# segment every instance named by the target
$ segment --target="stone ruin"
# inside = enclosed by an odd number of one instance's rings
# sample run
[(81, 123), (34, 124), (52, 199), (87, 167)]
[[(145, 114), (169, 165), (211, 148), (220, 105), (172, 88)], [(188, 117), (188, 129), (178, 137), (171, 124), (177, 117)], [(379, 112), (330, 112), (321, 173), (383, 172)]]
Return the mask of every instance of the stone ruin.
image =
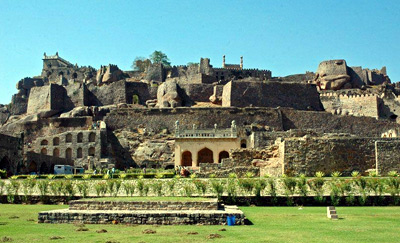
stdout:
[[(40, 172), (51, 173), (55, 164), (69, 164), (86, 168), (112, 168), (124, 169), (135, 167), (173, 168), (178, 165), (192, 168), (201, 175), (217, 174), (223, 176), (232, 172), (240, 174), (250, 171), (258, 175), (271, 174), (275, 175), (303, 173), (310, 175), (320, 170), (328, 174), (336, 170), (348, 174), (355, 170), (365, 173), (372, 169), (384, 174), (391, 170), (399, 170), (399, 123), (400, 105), (399, 101), (400, 87), (397, 83), (392, 83), (384, 66), (381, 70), (347, 66), (346, 60), (331, 60), (321, 62), (316, 71), (273, 78), (271, 70), (245, 69), (242, 56), (239, 64), (227, 64), (223, 56), (222, 67), (212, 67), (209, 58), (201, 58), (199, 63), (168, 67), (161, 64), (149, 64), (144, 71), (124, 71), (111, 64), (101, 66), (98, 70), (92, 67), (74, 65), (56, 54), (51, 56), (44, 54), (42, 72), (37, 76), (24, 78), (17, 82), (18, 93), (13, 96), (10, 104), (0, 106), (0, 152), (0, 169), (6, 169), (9, 174)], [(217, 137), (231, 127), (232, 120), (237, 125), (237, 132), (235, 138)], [(176, 131), (176, 120), (180, 125), (181, 129), (192, 136), (182, 137)], [(95, 139), (90, 141), (91, 134), (95, 134)]]

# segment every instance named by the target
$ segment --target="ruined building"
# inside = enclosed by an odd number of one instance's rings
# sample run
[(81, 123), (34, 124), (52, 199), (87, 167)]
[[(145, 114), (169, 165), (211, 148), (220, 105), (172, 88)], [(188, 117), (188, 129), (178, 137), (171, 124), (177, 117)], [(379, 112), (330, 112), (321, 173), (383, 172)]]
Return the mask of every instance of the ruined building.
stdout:
[(42, 71), (38, 76), (25, 78), (17, 82), (18, 93), (13, 96), (10, 104), (0, 106), (0, 169), (5, 169), (10, 174), (39, 172), (52, 173), (56, 164), (70, 164), (88, 169), (114, 167), (121, 169), (140, 167), (172, 168), (176, 165), (192, 167), (201, 177), (213, 173), (222, 176), (232, 172), (242, 174), (248, 171), (261, 175), (268, 174), (275, 175), (304, 173), (310, 176), (317, 171), (325, 172), (340, 171), (346, 175), (355, 170), (365, 173), (370, 170), (376, 170), (381, 174), (400, 169), (399, 104), (400, 87), (389, 79), (385, 67), (379, 69), (367, 69), (348, 66), (345, 60), (331, 60), (321, 62), (316, 71), (282, 77), (273, 77), (270, 70), (246, 69), (241, 56), (239, 64), (227, 64), (223, 55), (222, 67), (213, 67), (208, 58), (201, 58), (199, 63), (181, 66), (166, 67), (161, 64), (150, 64), (142, 71), (123, 71), (113, 64), (103, 65), (98, 68), (74, 65), (56, 54), (52, 56), (44, 54)]

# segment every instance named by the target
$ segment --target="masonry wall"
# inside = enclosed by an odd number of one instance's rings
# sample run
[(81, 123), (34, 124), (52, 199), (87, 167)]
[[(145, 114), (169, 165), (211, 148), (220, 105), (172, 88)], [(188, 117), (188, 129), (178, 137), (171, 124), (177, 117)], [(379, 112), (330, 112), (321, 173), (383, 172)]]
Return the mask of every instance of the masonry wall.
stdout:
[(149, 131), (160, 131), (166, 127), (169, 131), (174, 131), (175, 122), (179, 120), (181, 127), (191, 128), (194, 123), (199, 128), (207, 128), (214, 127), (214, 123), (221, 127), (230, 127), (232, 120), (236, 121), (237, 126), (249, 125), (255, 123), (271, 127), (278, 130), (282, 130), (280, 111), (276, 109), (264, 108), (192, 108), (180, 107), (178, 108), (148, 109), (120, 109), (112, 111), (106, 116), (104, 121), (111, 130), (122, 129), (134, 130), (138, 128), (145, 128)]
[[(50, 156), (64, 158), (70, 161), (73, 161), (79, 159), (87, 159), (88, 156), (91, 156), (97, 159), (101, 158), (102, 151), (101, 146), (102, 145), (101, 138), (101, 129), (95, 130), (78, 130), (66, 132), (58, 134), (52, 136), (42, 137), (37, 138), (32, 144), (33, 151), (39, 154), (48, 155)], [(67, 154), (67, 150), (71, 150), (70, 155)], [(81, 154), (78, 154), (78, 150), (81, 150)]]
[(108, 84), (100, 86), (93, 86), (93, 85), (88, 87), (90, 96), (89, 99), (89, 104), (91, 105), (98, 106), (102, 106), (123, 103), (127, 103), (126, 90), (126, 88), (125, 81), (117, 81), (119, 82), (115, 82)]
[(10, 173), (15, 174), (22, 163), (22, 152), (23, 154), (22, 145), (22, 139), (18, 137), (14, 137), (5, 135), (4, 134), (0, 134), (0, 169), (5, 169), (10, 175)]
[(54, 110), (58, 110), (62, 111), (64, 108), (64, 104), (65, 90), (63, 87), (56, 84), (50, 84), (50, 85), (38, 87), (33, 87), (30, 92), (27, 109), (27, 113), (30, 114), (46, 111)]
[(376, 141), (375, 143), (376, 155), (376, 164), (379, 176), (380, 175), (386, 175), (391, 171), (395, 171), (400, 172), (400, 140), (388, 139), (385, 141)]
[(284, 140), (284, 173), (288, 174), (299, 173), (303, 173), (309, 176), (314, 175), (316, 171), (321, 171), (328, 175), (335, 171), (340, 171), (344, 175), (349, 176), (352, 171), (358, 171), (365, 174), (368, 169), (376, 169), (375, 152), (375, 140), (368, 138), (310, 138), (306, 139), (300, 138), (290, 138)]
[(316, 87), (315, 85), (296, 83), (268, 82), (250, 81), (231, 81), (224, 86), (222, 100), (222, 106), (229, 107), (229, 106), (244, 107), (251, 105), (257, 107), (289, 107), (300, 110), (323, 110)]
[(287, 109), (281, 108), (282, 116), (283, 130), (298, 129), (314, 129), (319, 132), (332, 133), (349, 133), (364, 137), (380, 137), (385, 132), (391, 129), (400, 128), (400, 124), (385, 120), (377, 120), (371, 117), (340, 116), (325, 112), (303, 111), (299, 111), (291, 109)]
[(215, 85), (209, 84), (179, 84), (179, 85), (185, 92), (189, 97), (191, 100), (199, 102), (209, 102), (209, 99), (211, 95), (212, 97), (214, 86)]
[(321, 94), (321, 101), (326, 112), (330, 112), (334, 114), (343, 115), (364, 116), (378, 118), (379, 116), (379, 108), (381, 101), (376, 95), (336, 95), (333, 93), (327, 93), (325, 94)]

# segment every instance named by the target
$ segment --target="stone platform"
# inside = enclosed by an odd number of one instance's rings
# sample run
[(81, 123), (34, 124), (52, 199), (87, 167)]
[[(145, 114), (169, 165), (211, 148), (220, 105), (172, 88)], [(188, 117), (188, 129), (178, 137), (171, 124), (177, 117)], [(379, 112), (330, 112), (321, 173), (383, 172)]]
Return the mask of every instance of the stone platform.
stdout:
[(243, 225), (245, 217), (242, 211), (236, 206), (231, 206), (219, 205), (215, 199), (208, 201), (187, 201), (183, 202), (171, 201), (153, 201), (149, 202), (117, 201), (71, 201), (69, 209), (56, 210), (39, 212), (38, 219), (38, 223), (73, 223), (96, 224), (113, 224), (117, 223), (126, 224), (139, 224), (182, 225), (191, 224), (214, 225), (225, 224), (228, 216), (236, 216), (236, 225)]

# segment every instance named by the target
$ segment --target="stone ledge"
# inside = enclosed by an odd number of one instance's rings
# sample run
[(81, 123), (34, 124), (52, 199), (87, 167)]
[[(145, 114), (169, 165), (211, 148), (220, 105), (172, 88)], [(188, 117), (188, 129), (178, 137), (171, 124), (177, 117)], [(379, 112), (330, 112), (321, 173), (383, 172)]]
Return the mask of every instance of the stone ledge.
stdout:
[(71, 201), (69, 205), (69, 210), (218, 210), (218, 203), (216, 199), (212, 200), (202, 201), (136, 201), (97, 201), (83, 200)]
[(228, 216), (236, 216), (236, 225), (243, 225), (245, 218), (243, 212), (235, 206), (226, 206), (224, 210), (138, 210), (134, 211), (130, 210), (111, 210), (107, 211), (95, 210), (71, 210), (67, 209), (39, 212), (38, 223), (73, 223), (96, 224), (111, 224), (117, 222), (123, 224), (147, 224), (176, 225), (198, 224), (209, 225), (216, 225), (225, 224)]

